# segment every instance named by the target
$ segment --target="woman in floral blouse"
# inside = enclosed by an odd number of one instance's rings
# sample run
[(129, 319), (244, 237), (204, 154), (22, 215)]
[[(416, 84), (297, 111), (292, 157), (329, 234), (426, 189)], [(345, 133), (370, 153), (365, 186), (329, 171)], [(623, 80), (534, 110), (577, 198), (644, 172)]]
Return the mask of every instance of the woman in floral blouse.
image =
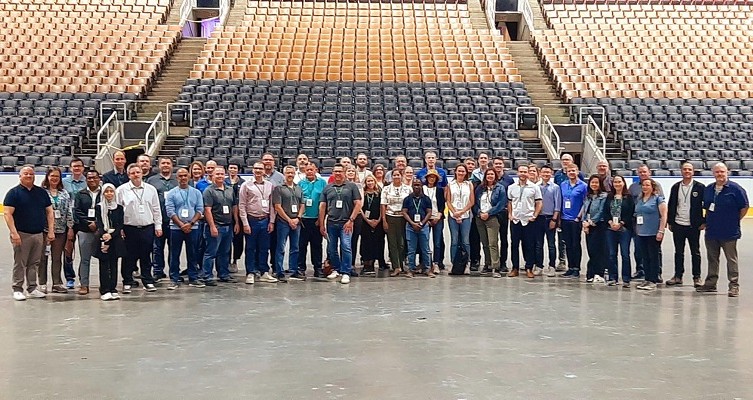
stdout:
[(57, 167), (49, 167), (44, 180), (41, 185), (47, 192), (51, 200), (54, 214), (54, 221), (55, 239), (45, 251), (38, 273), (39, 288), (42, 292), (47, 293), (48, 266), (48, 261), (51, 257), (52, 263), (52, 267), (51, 271), (53, 284), (52, 289), (52, 293), (67, 293), (61, 275), (63, 254), (66, 242), (69, 237), (72, 241), (73, 233), (73, 216), (72, 212), (73, 206), (73, 202), (69, 194), (63, 187), (61, 169)]

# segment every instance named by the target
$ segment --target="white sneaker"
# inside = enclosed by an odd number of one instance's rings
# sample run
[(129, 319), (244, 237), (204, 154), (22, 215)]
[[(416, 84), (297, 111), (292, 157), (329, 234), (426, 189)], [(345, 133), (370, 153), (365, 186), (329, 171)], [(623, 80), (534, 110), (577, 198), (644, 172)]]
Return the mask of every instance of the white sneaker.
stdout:
[(46, 296), (46, 294), (37, 289), (36, 289), (27, 295), (31, 298), (45, 298)]
[(327, 279), (333, 280), (338, 278), (339, 277), (339, 273), (336, 271), (332, 271), (327, 277)]
[(154, 292), (157, 290), (154, 284), (147, 284), (144, 286), (144, 290), (148, 292)]
[(17, 301), (23, 301), (27, 299), (27, 297), (22, 293), (24, 292), (14, 292), (13, 295), (13, 299)]
[(277, 283), (278, 281), (278, 279), (270, 275), (269, 272), (265, 272), (260, 278), (259, 280), (260, 282), (269, 283)]
[(554, 267), (548, 266), (543, 269), (543, 273), (548, 277), (555, 277), (556, 275), (556, 271)]
[(599, 275), (595, 275), (593, 279), (593, 283), (604, 284), (606, 283), (605, 279), (601, 276)]
[(111, 296), (113, 300), (120, 300), (121, 298), (118, 293), (111, 293)]
[(123, 292), (124, 294), (128, 294), (131, 293), (132, 289), (132, 286), (130, 285), (123, 285)]
[(255, 275), (253, 274), (248, 274), (246, 278), (245, 283), (250, 285), (255, 283)]
[(542, 273), (542, 269), (538, 266), (534, 266), (533, 271), (534, 276), (540, 276)]
[(349, 284), (350, 282), (350, 278), (348, 274), (343, 274), (341, 279), (340, 282), (342, 284)]
[(114, 300), (114, 299), (111, 293), (106, 293), (102, 295), (101, 294), (100, 299), (103, 301), (109, 301)]

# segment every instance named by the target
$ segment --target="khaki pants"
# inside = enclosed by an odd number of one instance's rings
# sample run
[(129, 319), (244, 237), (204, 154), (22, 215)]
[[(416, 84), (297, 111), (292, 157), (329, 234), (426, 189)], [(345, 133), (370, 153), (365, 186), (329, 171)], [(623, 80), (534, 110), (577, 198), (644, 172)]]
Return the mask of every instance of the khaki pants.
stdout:
[(387, 237), (389, 252), (389, 257), (392, 265), (392, 269), (396, 269), (403, 270), (404, 264), (404, 260), (406, 256), (405, 241), (405, 226), (406, 222), (404, 218), (391, 216), (387, 215), (388, 229), (386, 233)]
[(727, 273), (729, 281), (729, 288), (740, 287), (738, 282), (739, 276), (738, 265), (737, 240), (722, 241), (707, 239), (705, 241), (707, 251), (708, 271), (704, 286), (716, 288), (719, 275), (720, 259), (720, 254), (723, 249), (727, 262)]
[(51, 258), (51, 269), (52, 281), (54, 286), (62, 286), (63, 284), (61, 273), (62, 267), (64, 248), (67, 241), (67, 233), (55, 233), (55, 239), (51, 244), (50, 256), (44, 255), (38, 268), (38, 285), (46, 287), (48, 280), (48, 265)]
[(35, 290), (37, 286), (37, 270), (44, 253), (45, 245), (45, 238), (44, 233), (32, 234), (18, 232), (21, 240), (21, 245), (13, 247), (14, 260), (13, 271), (13, 282), (12, 287), (15, 292), (23, 292), (24, 279), (26, 281), (27, 287), (27, 291), (31, 292)]
[(495, 216), (491, 216), (485, 221), (478, 217), (476, 217), (476, 226), (478, 231), (484, 254), (485, 264), (494, 270), (499, 269), (500, 262), (500, 258), (498, 242), (500, 224), (498, 218)]

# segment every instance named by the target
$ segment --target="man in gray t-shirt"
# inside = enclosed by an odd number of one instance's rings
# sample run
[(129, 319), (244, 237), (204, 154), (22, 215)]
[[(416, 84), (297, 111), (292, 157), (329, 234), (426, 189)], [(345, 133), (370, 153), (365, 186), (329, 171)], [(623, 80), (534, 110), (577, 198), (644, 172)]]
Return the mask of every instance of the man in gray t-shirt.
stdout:
[[(326, 186), (321, 196), (319, 214), (319, 224), (322, 235), (328, 237), (327, 253), (334, 271), (327, 278), (336, 280), (342, 273), (341, 283), (346, 284), (350, 282), (350, 276), (352, 259), (351, 246), (351, 238), (353, 230), (353, 223), (356, 217), (360, 212), (362, 205), (361, 195), (359, 189), (354, 183), (345, 181), (343, 165), (336, 165), (332, 171), (334, 182)], [(338, 240), (340, 244), (340, 255), (337, 250)]]
[(216, 167), (212, 175), (212, 184), (203, 191), (203, 199), (205, 210), (204, 214), (207, 224), (204, 234), (206, 248), (202, 263), (204, 283), (208, 286), (217, 286), (213, 278), (213, 268), (215, 261), (220, 282), (235, 283), (235, 279), (229, 274), (229, 262), (231, 245), (234, 231), (237, 233), (240, 229), (238, 224), (233, 224), (234, 220), (237, 221), (238, 211), (237, 200), (235, 199), (233, 187), (225, 184), (225, 170), (221, 167)]
[(292, 166), (285, 166), (284, 171), (285, 182), (281, 185), (274, 188), (272, 192), (271, 199), (277, 216), (275, 229), (277, 237), (276, 247), (273, 251), (276, 258), (276, 278), (281, 281), (286, 281), (283, 263), (286, 243), (289, 239), (289, 252), (288, 267), (291, 273), (290, 280), (305, 280), (305, 275), (300, 274), (298, 270), (298, 257), (301, 228), (301, 218), (305, 210), (302, 191), (300, 187), (294, 183), (296, 169)]

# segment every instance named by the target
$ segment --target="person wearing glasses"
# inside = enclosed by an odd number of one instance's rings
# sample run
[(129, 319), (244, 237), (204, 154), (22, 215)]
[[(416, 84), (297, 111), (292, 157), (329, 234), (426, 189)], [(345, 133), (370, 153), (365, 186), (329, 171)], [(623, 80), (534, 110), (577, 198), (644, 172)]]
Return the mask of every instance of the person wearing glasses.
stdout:
[(265, 179), (264, 170), (264, 164), (258, 162), (253, 165), (254, 179), (247, 181), (240, 187), (238, 204), (239, 214), (246, 240), (245, 256), (246, 274), (246, 284), (253, 284), (257, 281), (267, 283), (277, 283), (278, 279), (270, 274), (268, 261), (270, 249), (270, 237), (274, 230), (275, 210), (271, 203), (271, 198), (275, 185), (271, 182)]

